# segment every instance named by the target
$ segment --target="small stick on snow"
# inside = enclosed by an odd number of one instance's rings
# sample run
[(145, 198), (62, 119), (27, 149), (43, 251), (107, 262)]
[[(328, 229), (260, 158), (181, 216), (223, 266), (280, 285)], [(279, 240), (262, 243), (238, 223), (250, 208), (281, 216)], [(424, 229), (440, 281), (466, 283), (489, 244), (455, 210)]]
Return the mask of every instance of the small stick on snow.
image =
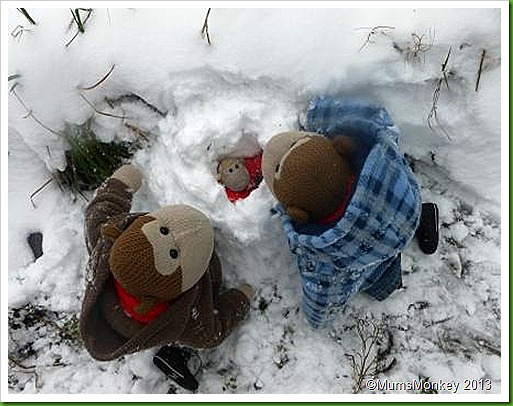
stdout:
[(117, 104), (125, 102), (138, 102), (147, 107), (155, 113), (164, 118), (168, 113), (167, 111), (163, 111), (158, 108), (144, 99), (140, 96), (134, 93), (130, 93), (120, 96), (115, 99), (111, 99), (106, 97), (105, 100), (109, 105), (112, 109)]
[(13, 31), (12, 30), (11, 34), (15, 39), (20, 40), (22, 36), (25, 32), (29, 32), (33, 30), (28, 29), (21, 25), (17, 25)]
[(127, 117), (104, 112), (97, 109), (82, 93), (80, 93), (80, 97), (95, 111), (95, 113), (106, 116), (111, 117), (122, 119), (124, 119)]
[(30, 195), (30, 200), (32, 204), (33, 208), (36, 208), (33, 198), (49, 185), (54, 179), (53, 175), (52, 177), (47, 180)]
[(8, 357), (10, 362), (16, 367), (19, 368), (20, 372), (33, 375), (35, 380), (34, 384), (37, 389), (40, 389), (41, 387), (39, 374), (37, 372), (37, 368), (35, 365), (27, 366), (23, 365), (20, 360), (19, 362), (16, 358), (10, 355)]
[[(385, 31), (384, 30), (386, 29), (393, 30), (396, 28), (392, 26), (382, 25), (371, 27), (366, 39), (366, 40), (359, 49), (359, 52), (361, 52), (365, 46), (371, 43), (371, 38), (372, 36), (377, 34), (379, 29), (381, 33), (381, 34), (386, 35)], [(363, 27), (360, 29), (368, 29), (367, 27)]]
[(437, 114), (438, 103), (440, 95), (442, 83), (445, 81), (448, 90), (450, 89), (449, 86), (447, 72), (447, 65), (452, 51), (452, 47), (450, 47), (447, 54), (445, 59), (441, 67), (442, 76), (437, 80), (434, 92), (433, 93), (433, 99), (431, 108), (428, 114), (427, 121), (429, 128), (434, 131), (433, 121), (438, 125), (442, 133), (451, 141), (452, 140), (448, 132), (439, 121)]
[(20, 11), (30, 23), (30, 24), (34, 25), (38, 25), (36, 23), (30, 15), (26, 10), (25, 8), (18, 8), (18, 11)]
[(28, 107), (14, 89), (14, 85), (13, 87), (10, 91), (15, 97), (23, 108), (26, 110), (27, 114), (24, 118), (31, 118), (47, 131), (55, 135), (60, 136), (62, 135), (57, 131), (53, 130), (47, 126), (32, 113), (34, 112), (30, 109)]
[(115, 67), (115, 64), (113, 64), (109, 71), (108, 71), (106, 75), (105, 75), (97, 82), (93, 85), (86, 87), (78, 86), (78, 89), (86, 91), (91, 90), (97, 87), (107, 79), (113, 71)]
[(441, 69), (443, 74), (444, 80), (446, 84), (448, 91), (449, 89), (449, 85), (448, 81), (446, 68), (449, 60), (450, 54), (451, 56), (452, 47), (450, 47), (448, 53), (444, 62)]
[[(84, 9), (80, 8), (82, 9), (76, 9), (74, 14), (73, 10), (71, 10), (73, 17), (71, 24), (74, 22), (72, 21), (76, 22), (78, 29), (74, 36), (65, 45), (65, 47), (68, 47), (76, 38), (80, 33), (84, 33), (85, 31), (85, 27), (84, 29), (85, 24), (91, 15), (93, 10), (94, 9)], [(87, 11), (88, 13), (83, 21), (81, 20), (80, 16), (79, 11)]]
[(481, 56), (478, 72), (477, 80), (476, 82), (475, 91), (477, 92), (479, 87), (480, 79), (482, 72), (483, 64), (486, 53), (486, 50), (483, 50)]
[(203, 26), (201, 32), (204, 37), (206, 36), (207, 41), (209, 45), (212, 45), (208, 29), (208, 21), (209, 15), (211, 11), (211, 8), (209, 8), (206, 15)]

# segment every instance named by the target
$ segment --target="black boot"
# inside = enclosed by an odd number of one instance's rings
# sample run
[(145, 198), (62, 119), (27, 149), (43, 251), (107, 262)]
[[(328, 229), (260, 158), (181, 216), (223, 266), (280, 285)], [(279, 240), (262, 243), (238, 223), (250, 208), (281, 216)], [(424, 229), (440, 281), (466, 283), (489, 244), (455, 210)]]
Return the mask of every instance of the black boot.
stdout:
[(439, 237), (439, 213), (437, 205), (434, 203), (422, 203), (422, 207), (420, 223), (416, 232), (416, 236), (419, 247), (422, 251), (424, 253), (428, 255), (433, 254), (437, 249)]
[(168, 345), (161, 348), (155, 355), (153, 359), (154, 364), (170, 378), (183, 388), (192, 391), (196, 391), (199, 385), (193, 374), (190, 371), (187, 364), (193, 355), (199, 356), (193, 350), (183, 347)]

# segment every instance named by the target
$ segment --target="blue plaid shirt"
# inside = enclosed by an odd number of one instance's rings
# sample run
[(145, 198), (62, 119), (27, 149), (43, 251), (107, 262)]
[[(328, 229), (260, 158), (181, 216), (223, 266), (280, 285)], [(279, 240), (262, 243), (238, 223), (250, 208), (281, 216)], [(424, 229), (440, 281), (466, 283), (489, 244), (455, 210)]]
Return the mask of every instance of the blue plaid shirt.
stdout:
[(384, 108), (363, 102), (341, 100), (328, 97), (320, 97), (311, 101), (307, 113), (307, 130), (317, 132), (329, 137), (343, 134), (353, 138), (360, 147), (353, 157), (359, 172), (353, 195), (342, 217), (327, 230), (310, 232), (293, 222), (279, 203), (274, 209), (279, 215), (292, 252), (295, 256), (300, 273), (303, 293), (302, 306), (307, 319), (314, 328), (326, 327), (354, 294), (369, 286), (368, 280), (378, 280), (390, 266), (401, 266), (396, 258), (414, 236), (420, 216), (421, 204), (419, 188), (409, 167), (397, 145), (399, 133)]

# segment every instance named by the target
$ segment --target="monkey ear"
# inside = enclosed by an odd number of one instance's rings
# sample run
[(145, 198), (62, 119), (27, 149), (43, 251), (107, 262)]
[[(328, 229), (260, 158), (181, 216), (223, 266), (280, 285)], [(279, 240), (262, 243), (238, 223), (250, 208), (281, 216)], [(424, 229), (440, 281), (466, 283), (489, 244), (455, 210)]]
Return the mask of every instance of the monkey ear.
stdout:
[(332, 141), (332, 143), (335, 149), (338, 153), (339, 155), (346, 159), (349, 158), (355, 147), (354, 143), (352, 139), (346, 136), (342, 135), (337, 135), (339, 136), (334, 137)]
[(121, 230), (115, 225), (111, 223), (104, 225), (101, 229), (101, 234), (106, 238), (113, 242), (122, 234), (122, 230)]
[(309, 217), (308, 213), (304, 210), (296, 207), (290, 206), (286, 208), (287, 214), (295, 221), (301, 224), (305, 224), (309, 221)]

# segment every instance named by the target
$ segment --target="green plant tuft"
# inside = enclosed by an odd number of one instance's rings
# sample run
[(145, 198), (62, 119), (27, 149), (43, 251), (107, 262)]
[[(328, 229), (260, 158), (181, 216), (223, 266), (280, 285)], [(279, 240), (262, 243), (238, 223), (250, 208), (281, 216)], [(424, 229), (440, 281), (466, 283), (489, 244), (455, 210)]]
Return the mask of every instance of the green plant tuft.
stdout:
[(111, 176), (113, 172), (132, 156), (137, 146), (129, 142), (102, 142), (96, 136), (92, 128), (92, 119), (88, 119), (84, 124), (66, 124), (63, 133), (69, 144), (69, 150), (65, 151), (65, 156), (67, 165), (64, 171), (58, 171), (54, 175), (61, 189), (66, 190), (70, 190), (74, 196), (80, 195), (84, 197), (83, 192), (96, 189), (104, 180)]

